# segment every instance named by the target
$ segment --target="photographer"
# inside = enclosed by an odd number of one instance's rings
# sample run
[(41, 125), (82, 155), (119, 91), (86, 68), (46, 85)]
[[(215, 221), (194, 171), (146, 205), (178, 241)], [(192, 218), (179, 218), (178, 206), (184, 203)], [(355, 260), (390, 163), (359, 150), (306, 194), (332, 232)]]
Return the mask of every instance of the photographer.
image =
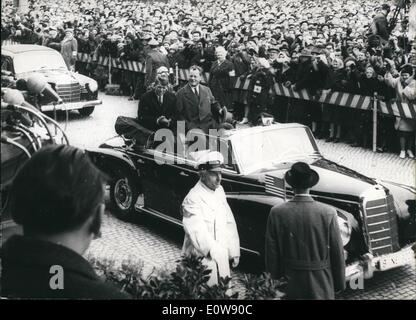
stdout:
[(371, 30), (372, 34), (380, 36), (383, 44), (386, 44), (389, 38), (389, 34), (390, 32), (388, 24), (387, 17), (390, 11), (390, 6), (387, 4), (383, 4), (380, 9), (380, 11), (376, 14), (374, 18), (371, 26)]

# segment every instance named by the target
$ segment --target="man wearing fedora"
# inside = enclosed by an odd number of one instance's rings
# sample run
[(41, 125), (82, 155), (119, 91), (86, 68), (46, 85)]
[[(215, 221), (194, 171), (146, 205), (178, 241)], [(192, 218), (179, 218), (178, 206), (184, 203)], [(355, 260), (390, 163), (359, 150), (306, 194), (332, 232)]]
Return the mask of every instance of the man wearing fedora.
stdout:
[(212, 152), (205, 150), (195, 152), (196, 166), (199, 171), (200, 179), (194, 187), (189, 192), (182, 204), (181, 209), (183, 217), (183, 223), (185, 235), (182, 252), (185, 255), (194, 255), (204, 257), (203, 262), (211, 271), (208, 285), (214, 285), (218, 283), (218, 278), (230, 276), (230, 265), (235, 268), (239, 264), (240, 250), (240, 242), (235, 220), (232, 211), (228, 204), (224, 190), (221, 185), (221, 173), (224, 162), (222, 154), (216, 151)]
[(295, 194), (294, 199), (272, 208), (267, 222), (265, 247), (266, 253), (266, 269), (276, 280), (284, 276), (287, 280), (286, 298), (291, 299), (335, 299), (335, 292), (345, 289), (345, 262), (343, 252), (343, 246), (337, 220), (337, 214), (335, 209), (326, 205), (316, 202), (309, 194), (309, 189), (319, 182), (319, 174), (304, 162), (296, 162), (285, 175), (286, 182), (293, 188)]

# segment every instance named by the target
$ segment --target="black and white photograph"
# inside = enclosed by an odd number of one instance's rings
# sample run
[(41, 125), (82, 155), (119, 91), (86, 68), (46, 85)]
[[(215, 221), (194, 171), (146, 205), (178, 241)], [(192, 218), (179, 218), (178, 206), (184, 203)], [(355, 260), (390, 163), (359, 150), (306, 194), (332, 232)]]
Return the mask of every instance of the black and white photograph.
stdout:
[(1, 171), (0, 300), (158, 300), (158, 304), (149, 311), (157, 319), (206, 319), (212, 317), (243, 316), (254, 319), (262, 312), (255, 302), (267, 300), (277, 305), (287, 300), (416, 300), (416, 0), (1, 0)]

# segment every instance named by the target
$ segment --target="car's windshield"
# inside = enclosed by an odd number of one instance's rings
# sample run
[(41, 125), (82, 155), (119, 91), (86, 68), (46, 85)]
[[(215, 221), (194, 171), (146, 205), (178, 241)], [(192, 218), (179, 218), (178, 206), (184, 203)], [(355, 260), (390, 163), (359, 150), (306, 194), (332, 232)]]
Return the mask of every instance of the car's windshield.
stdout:
[(14, 68), (16, 74), (34, 71), (40, 71), (45, 70), (60, 69), (67, 70), (66, 65), (62, 57), (59, 52), (51, 51), (37, 51), (36, 53), (28, 51), (20, 53), (14, 57)]
[(267, 130), (246, 135), (232, 137), (232, 144), (234, 152), (243, 172), (248, 173), (273, 166), (277, 165), (284, 162), (299, 160), (304, 160), (308, 158), (315, 158), (321, 156), (315, 142), (311, 134), (305, 127), (291, 128), (278, 128), (275, 130)]

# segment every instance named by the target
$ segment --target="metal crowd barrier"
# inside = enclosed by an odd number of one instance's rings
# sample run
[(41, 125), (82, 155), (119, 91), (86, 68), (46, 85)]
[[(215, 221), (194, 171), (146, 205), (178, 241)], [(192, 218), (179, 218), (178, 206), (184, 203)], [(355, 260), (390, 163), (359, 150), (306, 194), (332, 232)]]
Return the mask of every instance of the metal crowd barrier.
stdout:
[[(280, 83), (275, 83), (273, 88), (271, 89), (270, 94), (285, 96), (289, 98), (314, 101), (334, 105), (365, 110), (369, 110), (373, 109), (373, 103), (374, 97), (360, 95), (341, 92), (331, 91), (327, 95), (323, 95), (317, 100), (310, 95), (307, 90), (294, 91), (293, 89), (287, 88)], [(82, 53), (78, 53), (78, 57), (79, 61), (89, 63), (94, 62), (101, 65), (134, 72), (145, 73), (145, 64), (135, 61), (129, 61), (121, 60), (117, 61), (117, 59), (108, 57), (100, 57), (93, 59), (90, 54)], [(416, 119), (416, 103), (406, 103), (398, 101), (392, 102), (385, 102), (377, 99), (377, 109), (379, 113), (405, 118)], [(241, 79), (237, 77), (233, 88), (243, 90), (248, 90), (250, 83), (250, 79)], [(188, 80), (189, 70), (185, 69), (176, 70), (178, 79), (184, 81)], [(209, 79), (209, 73), (204, 73), (201, 82), (207, 84)]]

